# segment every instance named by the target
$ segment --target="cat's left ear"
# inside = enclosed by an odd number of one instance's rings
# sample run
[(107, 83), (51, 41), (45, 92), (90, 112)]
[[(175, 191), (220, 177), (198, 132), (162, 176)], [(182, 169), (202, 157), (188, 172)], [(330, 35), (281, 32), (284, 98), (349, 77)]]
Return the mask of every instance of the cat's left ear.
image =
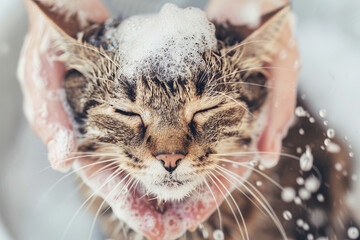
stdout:
[(217, 38), (222, 45), (221, 54), (229, 59), (231, 63), (235, 68), (246, 69), (254, 69), (262, 67), (266, 63), (271, 61), (271, 56), (279, 50), (278, 43), (279, 36), (286, 22), (288, 21), (291, 14), (290, 6), (286, 5), (262, 16), (259, 26), (254, 29), (252, 29), (246, 26), (234, 26), (230, 24), (216, 26), (216, 34)]
[(92, 22), (88, 21), (85, 17), (78, 13), (77, 9), (72, 9), (74, 10), (64, 8), (64, 4), (63, 4), (58, 0), (41, 0), (43, 1), (35, 0), (29, 0), (30, 7), (37, 8), (39, 13), (45, 17), (45, 21), (49, 23), (59, 34), (63, 38), (68, 41), (76, 41), (79, 33), (84, 32), (89, 26), (93, 24)]

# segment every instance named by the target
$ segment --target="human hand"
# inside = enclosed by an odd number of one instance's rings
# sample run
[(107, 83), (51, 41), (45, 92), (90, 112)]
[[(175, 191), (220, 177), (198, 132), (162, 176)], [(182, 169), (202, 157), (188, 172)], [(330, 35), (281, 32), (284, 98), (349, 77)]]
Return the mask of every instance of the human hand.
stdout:
[[(289, 22), (281, 31), (278, 42), (281, 50), (277, 55), (273, 56), (273, 61), (267, 67), (269, 70), (269, 85), (270, 87), (268, 120), (258, 144), (258, 149), (261, 153), (261, 162), (266, 166), (270, 167), (275, 165), (278, 161), (282, 145), (282, 139), (286, 136), (290, 123), (293, 118), (297, 92), (296, 88), (299, 70), (299, 55), (296, 41), (294, 37)], [(289, 1), (284, 0), (211, 0), (207, 8), (207, 14), (209, 19), (219, 23), (229, 22), (234, 25), (247, 25), (250, 27), (256, 27), (260, 20), (260, 16), (282, 6)]]
[[(70, 155), (76, 148), (76, 139), (69, 116), (64, 106), (65, 99), (65, 95), (62, 84), (65, 73), (65, 68), (63, 64), (56, 61), (56, 53), (51, 47), (51, 28), (43, 16), (34, 5), (31, 0), (24, 0), (29, 14), (29, 31), (26, 37), (20, 59), (18, 70), (18, 75), (22, 88), (24, 96), (24, 106), (25, 114), (34, 131), (48, 147), (49, 159), (52, 167), (57, 170), (64, 171), (68, 171), (73, 162)], [(81, 17), (96, 22), (102, 22), (108, 18), (109, 13), (99, 0), (85, 0), (67, 1), (72, 5), (67, 5), (66, 1), (44, 0), (42, 2), (51, 4), (56, 2), (64, 10), (68, 6), (74, 11), (81, 12)]]

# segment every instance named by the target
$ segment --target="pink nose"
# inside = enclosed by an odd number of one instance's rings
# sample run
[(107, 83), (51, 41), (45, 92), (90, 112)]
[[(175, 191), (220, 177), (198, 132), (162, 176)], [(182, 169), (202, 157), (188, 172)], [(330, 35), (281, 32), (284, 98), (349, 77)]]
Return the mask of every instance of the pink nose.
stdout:
[(155, 157), (162, 162), (164, 167), (168, 172), (172, 173), (176, 168), (179, 163), (185, 156), (182, 154), (160, 154)]

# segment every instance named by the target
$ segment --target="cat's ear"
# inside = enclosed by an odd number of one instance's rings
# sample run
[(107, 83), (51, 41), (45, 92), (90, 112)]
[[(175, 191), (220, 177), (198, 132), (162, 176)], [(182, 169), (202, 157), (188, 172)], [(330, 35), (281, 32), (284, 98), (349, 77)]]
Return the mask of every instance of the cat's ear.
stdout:
[(29, 0), (31, 7), (37, 8), (39, 13), (44, 16), (46, 21), (63, 37), (71, 41), (71, 40), (76, 41), (78, 33), (82, 32), (92, 23), (85, 19), (76, 12), (65, 9), (64, 8), (63, 4), (57, 4), (61, 1), (57, 0)]
[(216, 26), (216, 34), (218, 39), (223, 46), (221, 50), (221, 54), (229, 58), (231, 64), (238, 68), (244, 69), (261, 67), (267, 62), (271, 62), (271, 57), (278, 49), (278, 39), (282, 29), (283, 29), (285, 24), (288, 20), (291, 13), (290, 6), (287, 5), (262, 16), (259, 26), (254, 29), (252, 29), (246, 26), (235, 26), (228, 24), (226, 25)]
[(37, 8), (37, 12), (43, 16), (45, 21), (54, 29), (52, 39), (52, 47), (60, 54), (56, 57), (58, 61), (64, 62), (68, 70), (75, 70), (87, 77), (94, 77), (95, 73), (102, 72), (100, 68), (104, 66), (108, 67), (114, 63), (108, 55), (110, 54), (100, 47), (92, 45), (88, 42), (88, 38), (101, 29), (102, 25), (100, 24), (96, 24), (85, 19), (74, 11), (64, 9), (64, 4), (59, 0), (29, 0), (31, 7)]

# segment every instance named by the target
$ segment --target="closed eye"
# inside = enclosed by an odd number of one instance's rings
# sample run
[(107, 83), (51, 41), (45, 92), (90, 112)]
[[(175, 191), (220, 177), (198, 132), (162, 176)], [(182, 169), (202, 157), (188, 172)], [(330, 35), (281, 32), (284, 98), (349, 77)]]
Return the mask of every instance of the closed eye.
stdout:
[(115, 109), (115, 112), (126, 116), (136, 116), (140, 117), (140, 115), (136, 113), (124, 111), (119, 109)]
[(198, 111), (194, 113), (194, 117), (197, 113), (198, 114), (210, 111), (218, 108), (220, 106), (215, 106), (201, 110)]

